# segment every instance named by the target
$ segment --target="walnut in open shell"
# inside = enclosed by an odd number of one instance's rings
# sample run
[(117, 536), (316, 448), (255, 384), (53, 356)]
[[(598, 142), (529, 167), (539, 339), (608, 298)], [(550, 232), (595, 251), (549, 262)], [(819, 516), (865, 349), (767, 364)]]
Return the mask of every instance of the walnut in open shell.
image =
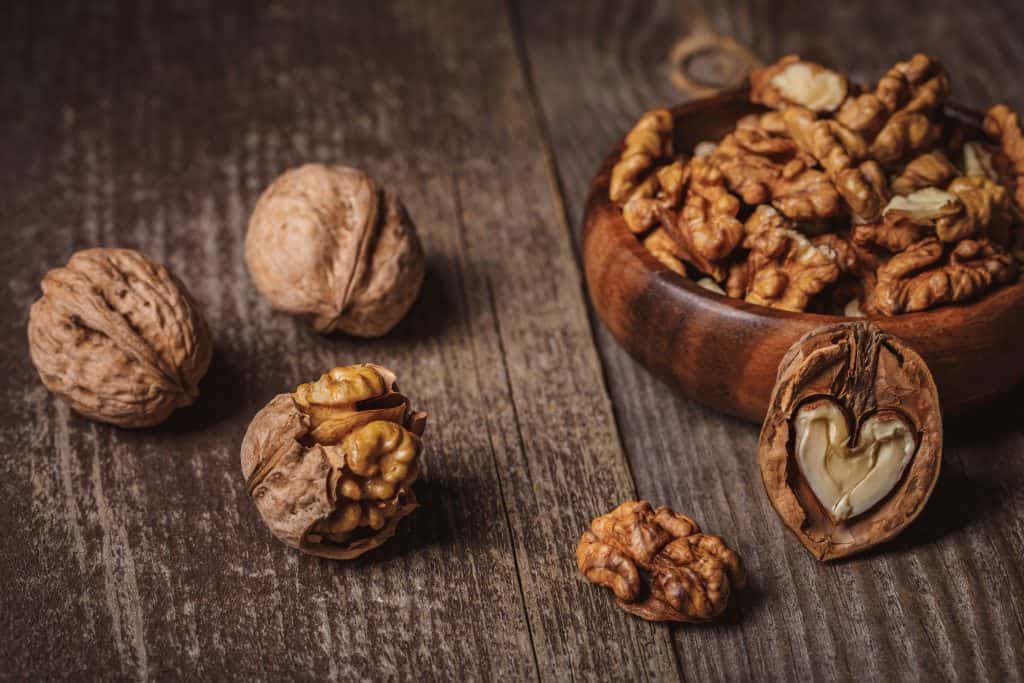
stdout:
[(96, 248), (77, 252), (64, 267), (49, 271), (42, 281), (43, 296), (31, 307), (28, 330), (31, 359), (48, 390), (66, 399), (76, 411), (92, 419), (130, 428), (153, 426), (163, 421), (178, 407), (191, 404), (198, 395), (198, 384), (210, 364), (212, 344), (206, 323), (185, 286), (163, 266), (130, 249)]
[(411, 487), (417, 476), (426, 414), (410, 410), (408, 400), (398, 389), (393, 372), (373, 364), (336, 367), (314, 382), (300, 385), (293, 394), (279, 394), (253, 418), (242, 443), (241, 464), (247, 488), (269, 529), (281, 541), (306, 553), (334, 559), (352, 559), (382, 544), (394, 534), (400, 520), (418, 507)]
[(258, 290), (279, 311), (310, 318), (316, 330), (325, 333), (337, 330), (357, 336), (372, 337), (386, 334), (403, 318), (417, 296), (424, 277), (424, 254), (413, 224), (400, 200), (362, 171), (349, 167), (308, 164), (286, 171), (263, 192), (250, 219), (245, 245), (245, 261)]
[(838, 324), (816, 329), (797, 341), (783, 358), (760, 437), (759, 464), (767, 495), (785, 524), (818, 560), (831, 560), (857, 553), (895, 537), (920, 514), (930, 496), (941, 468), (942, 426), (937, 391), (930, 372), (918, 354), (899, 340), (864, 322)]

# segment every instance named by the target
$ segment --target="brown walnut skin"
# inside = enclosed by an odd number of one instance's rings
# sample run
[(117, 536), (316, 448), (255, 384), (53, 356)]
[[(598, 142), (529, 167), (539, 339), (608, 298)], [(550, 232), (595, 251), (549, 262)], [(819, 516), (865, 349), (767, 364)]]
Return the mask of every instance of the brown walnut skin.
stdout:
[(607, 514), (596, 518), (580, 538), (576, 551), (578, 570), (591, 582), (612, 589), (621, 609), (650, 621), (702, 622), (714, 619), (725, 610), (732, 590), (745, 588), (746, 576), (741, 559), (719, 537), (702, 533), (695, 521), (664, 506), (655, 509), (646, 501), (628, 501)]
[(400, 520), (419, 507), (411, 487), (416, 478), (426, 414), (410, 410), (407, 398), (399, 392), (393, 372), (374, 364), (336, 367), (317, 381), (302, 385), (294, 393), (278, 395), (254, 417), (247, 430), (241, 448), (241, 466), (247, 489), (268, 528), (281, 542), (309, 554), (339, 560), (353, 559), (381, 545), (394, 535)]
[[(915, 351), (865, 321), (824, 326), (811, 331), (793, 345), (780, 363), (777, 379), (759, 440), (759, 465), (766, 493), (781, 519), (817, 560), (830, 561), (859, 553), (898, 535), (920, 514), (932, 492), (940, 470), (942, 447), (942, 425), (937, 392), (929, 369)], [(852, 439), (859, 439), (859, 427), (869, 416), (887, 411), (900, 415), (916, 432), (916, 450), (896, 486), (871, 508), (844, 521), (835, 521), (816, 497), (796, 461), (794, 453), (794, 419), (799, 408), (821, 399), (831, 399), (845, 411)]]
[(198, 385), (211, 361), (212, 344), (208, 328), (197, 306), (184, 285), (163, 266), (130, 249), (96, 248), (75, 253), (66, 266), (49, 271), (42, 281), (43, 296), (31, 307), (28, 329), (31, 358), (46, 388), (67, 400), (73, 409), (89, 418), (127, 428), (149, 427), (163, 422), (176, 408), (191, 404), (199, 394)]
[(258, 290), (279, 311), (309, 318), (317, 332), (341, 331), (355, 336), (374, 337), (386, 334), (403, 318), (418, 295), (425, 273), (424, 254), (413, 224), (400, 200), (361, 171), (350, 167), (308, 164), (286, 171), (263, 192), (250, 219), (245, 245), (245, 261)]

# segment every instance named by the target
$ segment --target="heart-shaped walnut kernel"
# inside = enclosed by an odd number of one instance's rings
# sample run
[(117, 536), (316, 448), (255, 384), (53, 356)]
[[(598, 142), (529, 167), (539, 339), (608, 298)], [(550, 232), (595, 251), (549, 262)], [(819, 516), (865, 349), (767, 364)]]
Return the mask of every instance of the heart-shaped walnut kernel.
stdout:
[(796, 342), (783, 359), (760, 438), (759, 462), (766, 493), (782, 520), (818, 560), (831, 560), (857, 553), (897, 535), (922, 511), (936, 482), (941, 461), (942, 430), (937, 391), (926, 364), (913, 350), (865, 321), (818, 328)]
[(804, 405), (798, 410), (794, 420), (795, 438), (795, 456), (800, 469), (815, 495), (833, 521), (842, 521), (861, 514), (875, 505), (896, 486), (915, 451), (916, 439), (913, 429), (902, 416), (893, 411), (875, 413), (862, 422), (855, 445), (851, 443), (847, 417), (841, 408), (831, 400), (821, 399)]

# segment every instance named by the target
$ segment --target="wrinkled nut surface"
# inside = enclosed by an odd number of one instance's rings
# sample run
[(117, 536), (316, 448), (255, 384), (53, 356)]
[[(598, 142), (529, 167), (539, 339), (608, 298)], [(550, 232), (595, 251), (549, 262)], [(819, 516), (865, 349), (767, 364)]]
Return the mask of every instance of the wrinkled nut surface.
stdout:
[(251, 216), (245, 243), (245, 261), (258, 290), (279, 311), (310, 318), (316, 330), (324, 334), (336, 330), (357, 336), (372, 337), (386, 334), (404, 317), (419, 292), (425, 273), (424, 254), (413, 224), (400, 200), (362, 171), (349, 167), (308, 164), (286, 171), (263, 192)]
[(394, 534), (399, 521), (418, 506), (411, 486), (416, 479), (426, 414), (411, 411), (407, 398), (399, 392), (393, 373), (375, 364), (336, 367), (316, 381), (300, 385), (293, 394), (279, 394), (253, 418), (242, 443), (241, 464), (247, 488), (268, 528), (281, 542), (310, 554), (335, 559), (352, 559), (382, 544)]
[(941, 464), (942, 425), (936, 388), (926, 364), (913, 350), (865, 321), (821, 327), (804, 336), (791, 347), (781, 363), (759, 444), (759, 465), (767, 496), (785, 524), (818, 560), (832, 560), (858, 553), (896, 536), (921, 513), (936, 482)]
[(589, 530), (583, 533), (576, 551), (578, 570), (591, 582), (612, 589), (622, 609), (649, 621), (701, 622), (713, 619), (725, 610), (732, 590), (745, 588), (746, 577), (742, 561), (719, 537), (702, 533), (695, 521), (664, 506), (654, 509), (645, 501), (630, 501), (622, 504), (613, 511), (594, 520)]
[(184, 285), (163, 266), (130, 249), (96, 248), (77, 252), (64, 267), (49, 271), (42, 281), (43, 296), (32, 306), (28, 327), (31, 358), (46, 388), (67, 400), (76, 411), (92, 419), (129, 428), (153, 426), (165, 420), (176, 408), (191, 404), (198, 395), (198, 385), (211, 361), (212, 344), (208, 328), (197, 306)]

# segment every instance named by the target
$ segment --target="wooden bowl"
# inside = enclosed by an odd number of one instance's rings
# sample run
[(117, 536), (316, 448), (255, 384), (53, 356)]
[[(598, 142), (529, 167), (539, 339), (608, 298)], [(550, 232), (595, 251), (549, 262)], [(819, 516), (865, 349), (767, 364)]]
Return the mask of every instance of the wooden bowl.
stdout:
[[(610, 172), (621, 151), (621, 143), (607, 158), (591, 186), (584, 219), (583, 257), (589, 293), (599, 316), (623, 347), (650, 369), (678, 384), (687, 396), (720, 411), (759, 423), (764, 419), (780, 359), (791, 344), (810, 329), (844, 319), (840, 316), (780, 311), (712, 293), (662, 266), (627, 228), (619, 208), (607, 199)], [(996, 289), (973, 302), (891, 317), (871, 316), (870, 320), (916, 349), (929, 365), (938, 386), (944, 416), (960, 415), (1009, 391), (1024, 378), (1024, 282)], [(674, 107), (676, 149), (689, 150), (700, 140), (719, 140), (743, 115), (764, 110), (748, 102), (746, 91), (736, 91)], [(951, 106), (948, 113), (978, 126), (981, 117), (967, 110)]]

